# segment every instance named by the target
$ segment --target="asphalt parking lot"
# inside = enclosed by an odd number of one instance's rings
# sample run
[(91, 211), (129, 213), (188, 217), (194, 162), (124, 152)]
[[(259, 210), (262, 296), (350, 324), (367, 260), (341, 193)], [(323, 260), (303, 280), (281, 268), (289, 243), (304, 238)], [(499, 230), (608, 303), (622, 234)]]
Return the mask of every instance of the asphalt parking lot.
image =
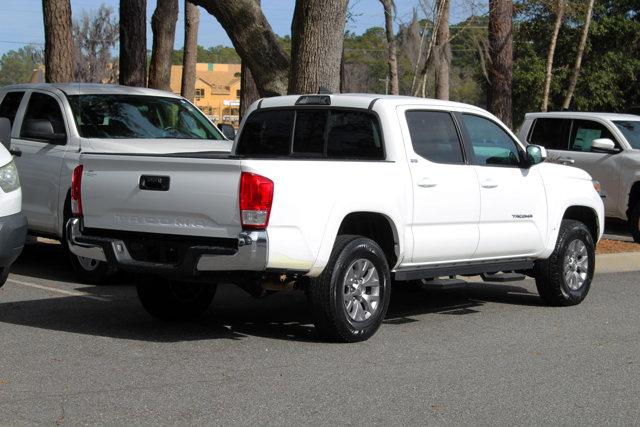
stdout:
[(0, 295), (0, 424), (219, 424), (226, 425), (377, 424), (637, 424), (640, 420), (640, 273), (598, 274), (588, 298), (580, 307), (552, 308), (542, 306), (532, 281), (503, 284), (474, 284), (464, 289), (447, 291), (394, 289), (389, 315), (380, 331), (369, 341), (351, 346), (317, 342), (302, 293), (282, 293), (257, 301), (234, 287), (221, 287), (210, 312), (198, 322), (169, 324), (153, 320), (140, 307), (128, 277), (120, 277), (117, 285), (98, 287), (77, 284), (57, 244), (28, 245)]

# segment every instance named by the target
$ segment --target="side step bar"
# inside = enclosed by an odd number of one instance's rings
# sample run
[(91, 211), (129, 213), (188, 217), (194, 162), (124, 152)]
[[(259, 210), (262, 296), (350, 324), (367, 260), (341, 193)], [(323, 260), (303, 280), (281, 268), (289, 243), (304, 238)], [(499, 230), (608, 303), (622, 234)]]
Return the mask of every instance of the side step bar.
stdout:
[(521, 274), (514, 272), (506, 272), (502, 273), (483, 273), (481, 276), (484, 282), (497, 282), (501, 283), (503, 282), (522, 281), (527, 277), (523, 274)]
[[(432, 265), (415, 268), (402, 268), (395, 271), (394, 278), (397, 281), (408, 281), (422, 279), (432, 279), (440, 277), (449, 277), (459, 275), (478, 275), (490, 273), (487, 277), (493, 277), (488, 281), (510, 281), (521, 280), (525, 277), (519, 273), (516, 280), (512, 273), (494, 274), (497, 272), (510, 272), (528, 270), (534, 268), (534, 261), (531, 259), (512, 259), (514, 260), (491, 261), (475, 263), (459, 263)], [(507, 280), (499, 280), (498, 277), (508, 277)]]

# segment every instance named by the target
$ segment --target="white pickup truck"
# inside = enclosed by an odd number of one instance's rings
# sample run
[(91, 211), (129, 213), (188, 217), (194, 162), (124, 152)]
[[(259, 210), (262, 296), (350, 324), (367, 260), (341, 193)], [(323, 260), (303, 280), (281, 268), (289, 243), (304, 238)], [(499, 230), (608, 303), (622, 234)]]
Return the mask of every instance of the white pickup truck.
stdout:
[(366, 95), (305, 95), (268, 98), (253, 104), (244, 120), (231, 155), (188, 153), (133, 155), (92, 152), (83, 154), (73, 175), (72, 202), (75, 217), (67, 223), (69, 246), (75, 254), (139, 273), (138, 293), (144, 307), (154, 316), (169, 319), (198, 315), (208, 308), (218, 283), (235, 283), (247, 288), (253, 285), (269, 289), (304, 288), (308, 294), (317, 330), (328, 339), (351, 342), (367, 339), (379, 328), (388, 307), (392, 281), (419, 281), (446, 285), (454, 275), (482, 275), (488, 281), (523, 280), (525, 274), (535, 277), (542, 300), (553, 305), (578, 305), (589, 292), (595, 265), (594, 245), (602, 235), (604, 215), (598, 186), (584, 170), (545, 162), (545, 148), (522, 145), (506, 127), (486, 111), (464, 104), (415, 98)]
[[(71, 173), (79, 163), (80, 154), (88, 152), (169, 153), (177, 151), (230, 151), (231, 145), (200, 111), (186, 100), (174, 94), (148, 89), (109, 85), (74, 84), (32, 84), (0, 87), (0, 117), (9, 119), (12, 126), (10, 149), (18, 169), (23, 189), (23, 210), (27, 218), (29, 233), (36, 236), (50, 237), (64, 241), (64, 225), (70, 216), (70, 189)], [(92, 283), (103, 283), (114, 270), (108, 265), (88, 258), (71, 256), (71, 263), (83, 280)]]

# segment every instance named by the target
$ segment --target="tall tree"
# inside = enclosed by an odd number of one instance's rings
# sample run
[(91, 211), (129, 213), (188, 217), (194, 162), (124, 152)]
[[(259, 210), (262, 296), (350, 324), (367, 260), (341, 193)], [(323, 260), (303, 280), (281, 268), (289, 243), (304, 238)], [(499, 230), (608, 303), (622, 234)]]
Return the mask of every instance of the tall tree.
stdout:
[(294, 94), (303, 93), (317, 93), (320, 85), (324, 86), (332, 92), (339, 92), (340, 84), (340, 69), (348, 0), (297, 0), (292, 23), (292, 52), (291, 71), (289, 77), (288, 93)]
[(261, 97), (286, 94), (289, 74), (290, 60), (264, 15), (259, 4), (253, 0), (236, 0), (228, 2), (223, 2), (219, 0), (193, 0), (194, 3), (204, 8), (217, 19), (227, 33), (240, 57), (247, 63), (255, 79)]
[(546, 70), (541, 110), (546, 112), (548, 109), (550, 87), (552, 76), (553, 65), (554, 57), (557, 41), (563, 18), (565, 9), (565, 0), (557, 0), (555, 10), (556, 15), (553, 33), (550, 41), (547, 55)]
[(120, 30), (119, 80), (121, 85), (145, 87), (147, 82), (147, 72), (146, 68), (147, 62), (146, 37), (146, 0), (120, 0), (119, 16)]
[(489, 84), (487, 92), (489, 110), (508, 126), (512, 127), (512, 80), (513, 58), (513, 38), (512, 29), (513, 7), (512, 0), (489, 0), (489, 21), (488, 25), (489, 47), (489, 60), (488, 68)]
[[(258, 99), (261, 98), (256, 84), (250, 69), (246, 61), (242, 61), (241, 70), (241, 84), (240, 107), (239, 111), (240, 119), (241, 120), (249, 106)], [(259, 6), (262, 0), (255, 0)]]
[(393, 20), (395, 5), (393, 0), (380, 0), (383, 6), (385, 15), (385, 28), (388, 46), (388, 61), (390, 85), (391, 95), (399, 95), (398, 67), (397, 54), (397, 45), (393, 25)]
[(117, 73), (111, 53), (118, 41), (119, 33), (118, 21), (112, 17), (113, 9), (103, 4), (99, 9), (91, 14), (84, 13), (80, 19), (73, 22), (73, 34), (75, 61), (75, 81), (81, 82), (104, 83), (114, 83), (117, 79)]
[(435, 74), (435, 95), (437, 99), (445, 100), (449, 100), (449, 72), (451, 60), (451, 51), (449, 39), (449, 26), (450, 0), (445, 0), (440, 3), (443, 11), (439, 11), (440, 21), (437, 29), (436, 42), (434, 52)]
[(191, 101), (195, 99), (196, 65), (197, 63), (197, 53), (198, 49), (197, 40), (199, 25), (199, 8), (189, 0), (185, 0), (184, 14), (185, 18), (184, 33), (183, 64), (181, 86), (181, 95)]
[[(416, 69), (421, 62), (424, 55), (424, 61), (421, 68), (419, 80), (414, 75), (414, 81), (411, 88), (415, 88), (414, 96), (421, 94), (422, 97), (426, 97), (426, 93), (427, 73), (429, 68), (433, 61), (433, 53), (439, 26), (440, 26), (445, 15), (444, 14), (445, 9), (444, 4), (449, 0), (438, 0), (435, 7), (435, 13), (434, 22), (429, 43), (423, 56), (422, 53), (422, 45), (427, 32), (428, 19), (425, 21), (425, 25), (423, 31), (423, 37), (419, 54), (416, 65)], [(415, 86), (416, 79), (419, 83)]]
[(70, 0), (42, 0), (45, 36), (45, 78), (48, 83), (61, 83), (73, 81), (74, 73), (71, 9)]
[(175, 33), (179, 10), (178, 0), (157, 0), (157, 5), (152, 17), (151, 25), (153, 33), (153, 42), (151, 59), (149, 67), (149, 72), (148, 87), (168, 91), (170, 91), (171, 59), (175, 38)]
[(576, 86), (578, 77), (580, 72), (582, 59), (586, 45), (588, 35), (593, 12), (594, 0), (589, 0), (585, 18), (585, 21), (580, 40), (576, 57), (576, 59), (571, 78), (568, 90), (564, 99), (562, 106), (563, 109), (568, 109)]

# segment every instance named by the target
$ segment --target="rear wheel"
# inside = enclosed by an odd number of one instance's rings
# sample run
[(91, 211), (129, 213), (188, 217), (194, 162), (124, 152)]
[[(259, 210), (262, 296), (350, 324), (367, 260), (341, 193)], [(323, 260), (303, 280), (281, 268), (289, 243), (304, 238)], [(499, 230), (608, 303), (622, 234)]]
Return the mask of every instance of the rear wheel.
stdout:
[(5, 284), (8, 277), (9, 271), (9, 267), (3, 267), (5, 268), (0, 267), (0, 287), (1, 287)]
[(72, 267), (81, 281), (85, 283), (96, 285), (103, 285), (108, 283), (110, 278), (114, 275), (117, 270), (113, 267), (109, 266), (106, 262), (102, 262), (94, 259), (77, 256), (67, 249)]
[(629, 213), (628, 219), (628, 223), (630, 231), (633, 237), (634, 241), (640, 243), (640, 201), (637, 201)]
[(143, 275), (137, 278), (137, 292), (141, 303), (147, 312), (158, 319), (169, 321), (185, 320), (194, 319), (202, 315), (210, 305), (214, 297), (217, 288), (216, 284), (183, 282), (165, 279), (160, 277)]
[(388, 264), (383, 251), (376, 242), (360, 236), (344, 235), (338, 237), (328, 263), (321, 275), (310, 282), (308, 291), (315, 325), (320, 335), (332, 341), (347, 342), (364, 341), (373, 335), (379, 328), (386, 314), (390, 298), (391, 282)]
[(576, 305), (583, 301), (589, 291), (595, 268), (595, 247), (593, 239), (588, 229), (583, 223), (572, 220), (563, 220), (561, 226), (555, 249), (550, 258), (536, 262), (536, 284), (540, 295), (545, 302), (551, 305), (560, 306)]

